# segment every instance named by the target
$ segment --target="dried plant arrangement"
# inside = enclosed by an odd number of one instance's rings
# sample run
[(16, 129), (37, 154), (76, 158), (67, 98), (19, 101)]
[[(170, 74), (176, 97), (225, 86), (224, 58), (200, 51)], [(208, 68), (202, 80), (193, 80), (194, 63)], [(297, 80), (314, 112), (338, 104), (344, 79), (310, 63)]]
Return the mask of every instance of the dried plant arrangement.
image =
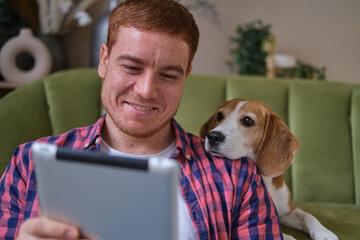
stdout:
[(85, 26), (91, 23), (92, 19), (90, 15), (87, 12), (88, 9), (101, 2), (100, 0), (37, 0), (39, 8), (39, 12), (40, 28), (42, 34), (49, 35), (49, 34), (56, 35), (60, 35), (66, 33), (76, 22), (78, 26)]

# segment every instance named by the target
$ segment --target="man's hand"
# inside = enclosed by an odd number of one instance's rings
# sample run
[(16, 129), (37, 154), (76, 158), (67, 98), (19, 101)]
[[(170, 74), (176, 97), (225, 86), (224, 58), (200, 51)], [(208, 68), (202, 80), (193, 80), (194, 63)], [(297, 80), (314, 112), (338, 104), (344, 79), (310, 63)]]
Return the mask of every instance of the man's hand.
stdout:
[(42, 217), (37, 218), (32, 218), (25, 221), (20, 227), (19, 234), (16, 240), (40, 239), (45, 239), (49, 238), (54, 239), (77, 239), (80, 237), (80, 233), (79, 229), (72, 225), (57, 221), (48, 218)]

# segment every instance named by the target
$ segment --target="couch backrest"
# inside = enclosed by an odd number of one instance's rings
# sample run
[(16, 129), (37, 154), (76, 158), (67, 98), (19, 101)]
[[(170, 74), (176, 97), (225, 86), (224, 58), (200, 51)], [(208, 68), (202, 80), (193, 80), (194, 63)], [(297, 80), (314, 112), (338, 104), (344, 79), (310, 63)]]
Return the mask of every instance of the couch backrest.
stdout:
[(234, 76), (229, 78), (198, 75), (193, 75), (188, 78), (182, 102), (176, 118), (186, 130), (197, 134), (200, 127), (216, 109), (217, 105), (223, 101), (239, 97), (266, 102), (285, 121), (295, 136), (299, 139), (300, 149), (296, 154), (293, 164), (285, 174), (286, 180), (292, 191), (293, 197), (297, 202), (311, 201), (318, 202), (345, 203), (360, 205), (360, 85), (331, 82), (321, 82), (305, 80), (293, 80), (271, 79), (259, 77)]
[[(299, 140), (301, 146), (295, 157), (293, 164), (286, 173), (286, 179), (296, 202), (309, 201), (360, 204), (360, 86), (346, 83), (282, 80), (257, 77), (228, 77), (197, 75), (190, 75), (186, 82), (184, 94), (177, 114), (175, 118), (185, 129), (197, 135), (201, 126), (223, 101), (238, 97), (263, 101), (282, 117)], [(75, 127), (90, 125), (96, 121), (103, 112), (100, 100), (101, 81), (95, 69), (77, 69), (57, 73), (19, 88), (0, 100), (0, 167), (1, 172), (9, 162), (12, 153), (18, 144), (45, 136), (59, 134)]]
[(94, 69), (78, 69), (74, 70), (61, 72), (54, 74), (19, 88), (10, 93), (0, 100), (0, 171), (3, 172), (10, 160), (12, 153), (19, 144), (46, 136), (59, 134), (73, 128), (92, 124), (99, 118), (101, 109), (100, 96), (100, 91), (101, 81)]

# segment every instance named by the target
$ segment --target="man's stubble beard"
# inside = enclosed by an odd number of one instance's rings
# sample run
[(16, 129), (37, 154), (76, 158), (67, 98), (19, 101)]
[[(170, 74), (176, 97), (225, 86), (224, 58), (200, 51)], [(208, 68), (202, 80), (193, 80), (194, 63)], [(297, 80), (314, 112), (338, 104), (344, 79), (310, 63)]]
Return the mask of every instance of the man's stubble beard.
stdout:
[(144, 139), (148, 138), (155, 135), (156, 134), (162, 130), (166, 125), (171, 124), (171, 121), (174, 116), (175, 116), (177, 111), (170, 117), (159, 125), (152, 129), (144, 127), (144, 129), (142, 129), (138, 130), (127, 127), (123, 124), (121, 120), (118, 120), (114, 119), (112, 115), (107, 111), (105, 107), (104, 107), (107, 112), (110, 116), (111, 118), (118, 130), (125, 134), (135, 138)]
[[(175, 112), (171, 115), (163, 122), (158, 126), (152, 129), (148, 128), (148, 131), (146, 131), (146, 126), (145, 128), (141, 130), (135, 130), (125, 126), (127, 125), (123, 123), (122, 120), (114, 118), (114, 117), (107, 107), (106, 104), (102, 104), (105, 110), (112, 120), (115, 125), (119, 131), (133, 137), (143, 139), (153, 136), (164, 128), (167, 124), (171, 124), (172, 119), (174, 118), (179, 108), (180, 104), (179, 102)], [(103, 98), (103, 92), (101, 92), (101, 97), (102, 103), (104, 103)]]

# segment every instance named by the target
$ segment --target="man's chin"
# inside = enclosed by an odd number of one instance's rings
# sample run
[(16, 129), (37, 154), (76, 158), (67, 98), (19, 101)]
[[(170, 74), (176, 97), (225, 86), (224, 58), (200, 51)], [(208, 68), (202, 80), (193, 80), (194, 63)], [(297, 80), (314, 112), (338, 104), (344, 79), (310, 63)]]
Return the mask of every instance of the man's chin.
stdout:
[(121, 131), (126, 134), (132, 137), (137, 138), (143, 139), (148, 138), (155, 135), (157, 131), (158, 130), (151, 130), (143, 131), (143, 129), (138, 129), (140, 130), (134, 129), (122, 128)]
[(171, 130), (171, 121), (172, 120), (161, 123), (154, 124), (147, 122), (136, 122), (132, 124), (116, 124), (119, 130), (124, 133), (132, 137), (138, 138), (142, 139), (149, 138), (161, 132), (166, 130), (166, 129), (168, 125)]
[(160, 118), (158, 115), (156, 118), (147, 118), (137, 116), (137, 117), (128, 116), (122, 117), (125, 113), (119, 114), (119, 112), (115, 112), (115, 114), (111, 114), (108, 110), (108, 117), (112, 119), (112, 121), (118, 130), (123, 133), (131, 137), (144, 139), (145, 138), (149, 138), (156, 135), (161, 132), (171, 129), (171, 125), (172, 117), (164, 117)]

